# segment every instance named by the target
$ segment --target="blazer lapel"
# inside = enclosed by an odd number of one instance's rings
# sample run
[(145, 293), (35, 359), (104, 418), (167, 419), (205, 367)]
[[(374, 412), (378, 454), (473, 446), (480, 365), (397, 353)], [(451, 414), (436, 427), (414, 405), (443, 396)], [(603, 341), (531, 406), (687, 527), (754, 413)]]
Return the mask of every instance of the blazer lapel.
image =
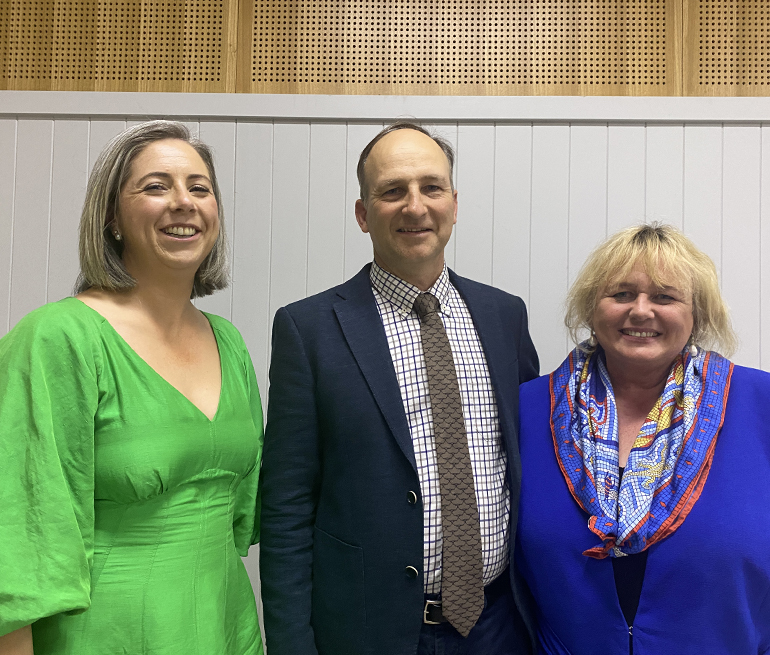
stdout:
[(399, 446), (415, 470), (417, 469), (411, 437), (398, 382), (389, 349), (385, 332), (370, 285), (369, 276), (369, 266), (367, 265), (339, 291), (340, 298), (333, 306), (346, 341), (366, 380), (371, 392)]

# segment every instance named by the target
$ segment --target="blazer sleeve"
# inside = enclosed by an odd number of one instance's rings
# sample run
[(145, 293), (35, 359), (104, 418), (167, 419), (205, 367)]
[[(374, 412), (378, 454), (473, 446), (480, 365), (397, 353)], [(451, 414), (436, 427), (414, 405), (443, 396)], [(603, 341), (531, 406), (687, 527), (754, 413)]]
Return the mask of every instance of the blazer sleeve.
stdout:
[(260, 573), (264, 615), (266, 646), (271, 655), (317, 655), (311, 617), (313, 534), (320, 479), (320, 438), (312, 368), (296, 323), (287, 308), (277, 311), (273, 326), (269, 400), (261, 477), (261, 524)]
[(520, 308), (519, 343), (518, 348), (519, 370), (519, 384), (522, 384), (539, 376), (539, 359), (528, 329), (528, 319), (526, 306), (523, 301), (519, 298)]

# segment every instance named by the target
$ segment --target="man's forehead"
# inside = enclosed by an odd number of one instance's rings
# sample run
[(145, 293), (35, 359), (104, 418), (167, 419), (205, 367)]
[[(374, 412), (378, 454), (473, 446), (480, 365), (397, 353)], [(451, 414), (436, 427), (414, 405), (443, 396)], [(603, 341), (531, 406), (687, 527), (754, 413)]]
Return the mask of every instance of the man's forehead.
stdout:
[(372, 172), (374, 168), (380, 171), (396, 166), (405, 166), (417, 168), (433, 168), (433, 171), (423, 173), (436, 177), (441, 176), (448, 177), (449, 163), (445, 154), (439, 145), (430, 137), (418, 131), (410, 129), (401, 129), (387, 134), (375, 144), (366, 163), (366, 167)]

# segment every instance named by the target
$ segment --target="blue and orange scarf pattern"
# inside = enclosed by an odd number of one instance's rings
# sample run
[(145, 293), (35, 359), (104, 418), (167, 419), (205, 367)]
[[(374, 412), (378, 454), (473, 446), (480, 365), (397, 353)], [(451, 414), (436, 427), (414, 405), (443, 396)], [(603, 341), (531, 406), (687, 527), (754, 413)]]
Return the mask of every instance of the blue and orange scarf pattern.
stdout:
[(576, 348), (550, 377), (551, 409), (551, 427), (557, 459), (573, 497), (589, 515), (588, 527), (600, 539), (600, 544), (584, 552), (587, 556), (599, 559), (638, 553), (671, 534), (681, 525), (699, 497), (709, 473), (719, 432), (723, 423), (733, 365), (718, 353), (701, 351), (693, 358), (686, 350), (674, 362), (661, 396), (649, 414), (634, 443), (621, 481), (619, 475), (617, 410), (611, 383), (601, 353), (588, 354)]

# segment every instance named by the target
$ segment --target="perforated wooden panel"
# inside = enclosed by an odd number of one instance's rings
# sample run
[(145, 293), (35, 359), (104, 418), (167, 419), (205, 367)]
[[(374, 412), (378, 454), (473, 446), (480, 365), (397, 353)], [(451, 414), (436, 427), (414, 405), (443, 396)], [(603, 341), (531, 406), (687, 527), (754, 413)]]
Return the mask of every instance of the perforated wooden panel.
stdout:
[(615, 94), (668, 95), (681, 93), (680, 43), (681, 31), (681, 2), (669, 0), (601, 1), (550, 0), (513, 2), (508, 0), (412, 0), (283, 2), (276, 0), (242, 0), (240, 57), (244, 57), (244, 41), (251, 42), (250, 58), (239, 60), (239, 89), (261, 92), (457, 94)]
[(732, 2), (699, 2), (695, 0), (686, 0), (685, 85), (686, 93), (692, 95), (723, 95), (749, 96), (770, 95), (770, 45), (766, 42), (770, 36), (770, 7), (766, 1)]
[(235, 91), (235, 23), (237, 19), (237, 0), (0, 0), (0, 50), (2, 54), (3, 76), (0, 88), (23, 89), (129, 90), (152, 91)]

